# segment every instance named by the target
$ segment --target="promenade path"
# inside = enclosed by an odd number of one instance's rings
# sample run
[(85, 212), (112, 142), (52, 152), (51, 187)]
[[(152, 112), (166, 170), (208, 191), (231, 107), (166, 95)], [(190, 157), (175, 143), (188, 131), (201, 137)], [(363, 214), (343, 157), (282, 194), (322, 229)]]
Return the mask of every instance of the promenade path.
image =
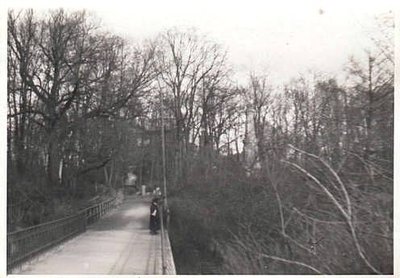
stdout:
[[(89, 226), (86, 232), (64, 243), (29, 263), (13, 274), (132, 274), (141, 275), (150, 274), (162, 274), (161, 235), (151, 235), (148, 228), (149, 224), (149, 200), (130, 198), (121, 203), (120, 207), (94, 224)], [(176, 274), (168, 237), (165, 237), (167, 274)]]

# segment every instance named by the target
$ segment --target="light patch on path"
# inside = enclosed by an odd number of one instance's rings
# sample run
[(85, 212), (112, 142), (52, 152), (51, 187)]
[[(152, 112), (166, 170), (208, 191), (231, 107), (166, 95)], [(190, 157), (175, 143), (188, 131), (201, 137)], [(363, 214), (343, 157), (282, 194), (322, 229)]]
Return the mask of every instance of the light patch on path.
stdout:
[(143, 274), (162, 274), (161, 259), (161, 242), (160, 235), (151, 235), (148, 228), (149, 214), (149, 202), (138, 199), (128, 199), (119, 209), (90, 226), (86, 232), (66, 242), (55, 250), (33, 262), (16, 274)]

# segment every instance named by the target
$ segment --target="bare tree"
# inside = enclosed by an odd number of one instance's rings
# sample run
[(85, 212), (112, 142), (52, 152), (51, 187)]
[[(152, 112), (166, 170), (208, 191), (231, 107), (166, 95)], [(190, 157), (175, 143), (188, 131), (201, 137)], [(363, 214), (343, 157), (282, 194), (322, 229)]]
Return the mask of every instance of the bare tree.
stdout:
[[(25, 88), (24, 97), (29, 93), (34, 94), (35, 107), (22, 106), (18, 111), (14, 111), (9, 114), (10, 119), (22, 115), (35, 115), (35, 122), (43, 129), (46, 140), (44, 150), (46, 154), (45, 162), (48, 184), (52, 186), (60, 182), (59, 175), (59, 169), (64, 160), (69, 156), (68, 152), (64, 153), (64, 159), (61, 151), (65, 135), (70, 134), (72, 140), (77, 140), (79, 136), (77, 127), (82, 126), (84, 131), (86, 119), (97, 117), (111, 117), (120, 116), (121, 109), (126, 107), (124, 114), (131, 113), (137, 116), (141, 114), (138, 99), (145, 93), (146, 89), (155, 76), (154, 65), (154, 49), (151, 45), (141, 48), (137, 48), (127, 54), (123, 41), (119, 38), (99, 31), (99, 27), (88, 22), (84, 12), (67, 13), (62, 10), (52, 11), (46, 19), (35, 19), (32, 11), (27, 12), (23, 19), (22, 12), (15, 16), (14, 12), (10, 12), (8, 21), (10, 66), (16, 64), (18, 71), (18, 77)], [(9, 96), (15, 95), (11, 91)]]
[[(202, 93), (215, 87), (219, 81), (225, 74), (225, 54), (217, 44), (208, 41), (204, 38), (194, 32), (183, 32), (173, 29), (160, 35), (158, 39), (160, 50), (159, 55), (160, 89), (166, 93), (167, 98), (171, 99), (171, 110), (174, 116), (176, 129), (175, 134), (178, 147), (178, 156), (177, 162), (181, 166), (183, 156), (187, 151), (191, 142), (196, 138), (190, 138), (191, 134), (196, 137), (196, 133), (191, 132), (195, 128), (196, 122), (196, 118), (199, 112)], [(206, 83), (208, 88), (204, 86)]]
[(243, 91), (243, 97), (246, 107), (248, 116), (247, 117), (251, 119), (252, 126), (250, 127), (254, 132), (254, 136), (256, 141), (257, 153), (258, 160), (263, 168), (265, 166), (267, 146), (266, 145), (266, 133), (269, 122), (268, 116), (270, 107), (272, 101), (271, 97), (272, 89), (271, 85), (268, 82), (267, 76), (257, 76), (251, 73), (250, 78), (250, 82), (248, 90)]

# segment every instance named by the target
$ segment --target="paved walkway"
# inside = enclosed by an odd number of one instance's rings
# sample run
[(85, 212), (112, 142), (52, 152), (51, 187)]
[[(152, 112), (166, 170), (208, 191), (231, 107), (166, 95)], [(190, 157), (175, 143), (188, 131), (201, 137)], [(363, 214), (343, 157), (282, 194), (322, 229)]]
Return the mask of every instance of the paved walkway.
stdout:
[[(142, 274), (162, 274), (161, 251), (161, 235), (151, 235), (148, 228), (149, 214), (149, 201), (145, 201), (140, 199), (128, 199), (115, 211), (106, 216), (98, 222), (88, 227), (86, 232), (72, 239), (50, 251), (39, 258), (23, 267), (20, 271), (15, 272), (15, 274)], [(167, 265), (174, 271), (173, 261), (168, 239), (166, 239), (166, 253)], [(169, 274), (173, 274), (169, 268)]]

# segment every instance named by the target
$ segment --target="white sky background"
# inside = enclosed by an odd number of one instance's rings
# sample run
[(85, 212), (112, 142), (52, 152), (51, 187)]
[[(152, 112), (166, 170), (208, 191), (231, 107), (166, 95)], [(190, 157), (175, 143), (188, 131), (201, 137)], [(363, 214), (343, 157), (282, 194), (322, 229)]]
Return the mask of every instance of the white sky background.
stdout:
[(394, 1), (367, 1), (297, 0), (292, 1), (230, 0), (195, 0), (160, 0), (124, 1), (120, 0), (100, 1), (37, 1), (13, 0), (8, 7), (56, 8), (60, 7), (77, 9), (84, 8), (95, 13), (102, 21), (105, 28), (134, 42), (149, 38), (154, 38), (158, 33), (171, 27), (194, 28), (228, 50), (229, 60), (240, 83), (244, 83), (250, 71), (258, 73), (268, 73), (275, 84), (280, 84), (309, 70), (313, 70), (334, 75), (341, 72), (350, 55), (361, 57), (371, 43), (370, 36), (377, 31), (373, 17), (394, 9)]
[(374, 16), (387, 12), (393, 7), (389, 1), (353, 1), (352, 4), (334, 1), (189, 1), (153, 1), (144, 2), (139, 5), (131, 4), (124, 9), (117, 5), (92, 9), (103, 21), (106, 26), (117, 33), (133, 40), (153, 37), (161, 31), (176, 26), (186, 28), (195, 27), (201, 33), (207, 34), (209, 38), (221, 44), (228, 50), (229, 60), (232, 64), (239, 80), (243, 82), (251, 70), (261, 73), (269, 72), (273, 80), (278, 83), (284, 82), (293, 77), (310, 69), (335, 74), (342, 70), (350, 55), (362, 57), (364, 50), (368, 48), (371, 43), (370, 37), (376, 30)]

